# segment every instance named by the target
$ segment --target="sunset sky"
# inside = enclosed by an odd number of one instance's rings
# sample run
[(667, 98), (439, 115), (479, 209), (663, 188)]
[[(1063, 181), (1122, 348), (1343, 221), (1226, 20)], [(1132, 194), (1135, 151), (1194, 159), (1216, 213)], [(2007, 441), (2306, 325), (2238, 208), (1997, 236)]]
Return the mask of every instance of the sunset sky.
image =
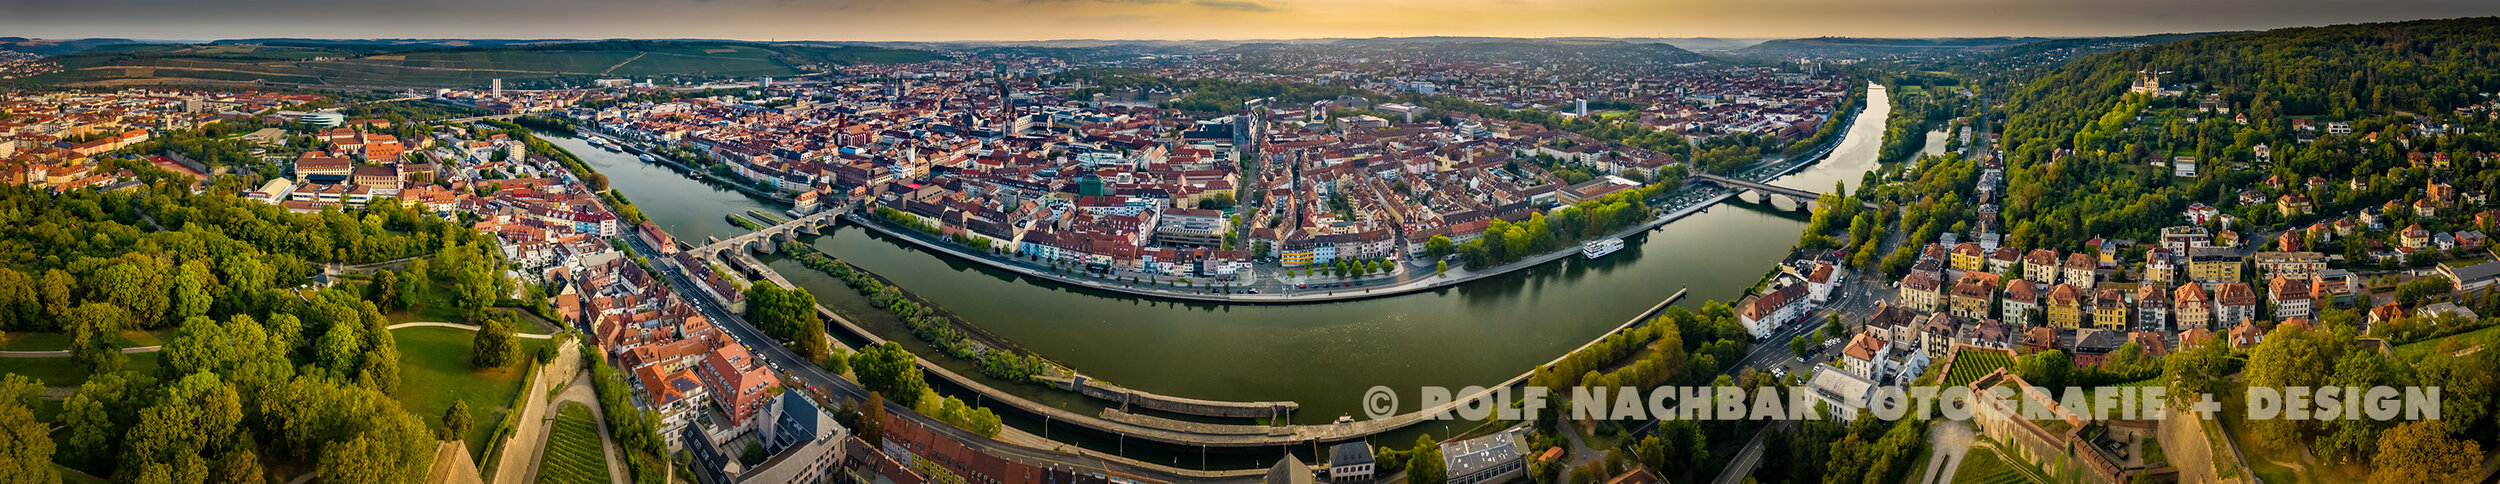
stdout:
[(2500, 0), (1555, 0), (392, 0), (0, 0), (0, 36), (59, 38), (100, 37), (183, 40), (258, 37), (383, 38), (705, 38), (753, 40), (866, 40), (1237, 39), (1406, 36), (1800, 37), (2074, 36), (2234, 30), (2432, 18), (2500, 15)]

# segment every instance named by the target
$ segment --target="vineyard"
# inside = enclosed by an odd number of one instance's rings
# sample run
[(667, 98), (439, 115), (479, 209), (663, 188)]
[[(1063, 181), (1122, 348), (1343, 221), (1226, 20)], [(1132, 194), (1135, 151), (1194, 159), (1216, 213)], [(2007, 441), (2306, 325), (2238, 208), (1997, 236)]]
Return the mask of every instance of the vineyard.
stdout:
[(1966, 385), (2000, 368), (2010, 368), (2014, 362), (2014, 357), (2001, 352), (1974, 350), (1963, 350), (1955, 355), (1950, 372), (1942, 383), (1946, 386), (1961, 386)]

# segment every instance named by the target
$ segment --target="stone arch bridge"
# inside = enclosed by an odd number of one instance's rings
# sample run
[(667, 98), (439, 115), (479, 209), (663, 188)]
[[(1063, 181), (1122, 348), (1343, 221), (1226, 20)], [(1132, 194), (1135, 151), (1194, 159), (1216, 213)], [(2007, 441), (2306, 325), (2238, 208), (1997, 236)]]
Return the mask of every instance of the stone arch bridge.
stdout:
[[(1785, 197), (1796, 203), (1801, 210), (1812, 211), (1814, 204), (1818, 203), (1821, 194), (1817, 192), (1729, 178), (1717, 175), (1696, 172), (1688, 177), (1689, 181), (1708, 183), (1728, 188), (1757, 194), (1758, 200), (1767, 201), (1772, 195)], [(1878, 204), (1862, 201), (1863, 206), (1870, 209), (1881, 208)]]

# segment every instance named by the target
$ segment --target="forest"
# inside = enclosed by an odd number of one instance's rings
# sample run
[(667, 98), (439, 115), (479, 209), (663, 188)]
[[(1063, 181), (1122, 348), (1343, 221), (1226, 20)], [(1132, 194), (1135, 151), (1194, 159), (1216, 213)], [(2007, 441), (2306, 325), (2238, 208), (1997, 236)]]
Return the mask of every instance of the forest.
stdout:
[[(2007, 101), (2003, 137), (2009, 189), (2002, 214), (2018, 247), (2062, 247), (2101, 235), (2140, 238), (2178, 219), (2169, 216), (2193, 202), (2213, 203), (2272, 174), (2338, 180), (2381, 173), (2407, 165), (2406, 152), (2478, 152), (2500, 149), (2486, 117), (2461, 115), (2459, 109), (2491, 101), (2486, 95), (2500, 88), (2500, 38), (2500, 19), (2477, 18), (2293, 29), (2213, 35), (2162, 45), (2090, 56), (2051, 71), (2012, 90)], [(2299, 150), (2303, 123), (2316, 128), (2332, 122), (2352, 122), (2354, 135), (2417, 137), (2406, 133), (2415, 121), (2464, 125), (2467, 135), (2405, 140), (2405, 145), (2351, 146), (2328, 135), (2317, 144), (2343, 148)], [(2201, 177), (2175, 177), (2145, 167), (2187, 156), (2204, 161)], [(2157, 97), (2126, 93), (2139, 74), (2159, 74), (2162, 85), (2183, 94)], [(2274, 147), (2276, 166), (2232, 167), (2254, 159), (2254, 146)], [(2208, 96), (2234, 111), (2208, 114), (2197, 104)], [(2249, 117), (2245, 124), (2222, 120), (2235, 114)], [(2203, 122), (2188, 122), (2197, 115), (2212, 116)], [(2286, 156), (2285, 148), (2306, 152)]]
[[(324, 263), (361, 264), (446, 253), (473, 255), (436, 261), (436, 273), (487, 274), (497, 262), (485, 236), (416, 209), (385, 201), (363, 210), (302, 214), (237, 198), (239, 180), (225, 180), (196, 195), (171, 174), (143, 163), (107, 159), (107, 169), (130, 168), (148, 184), (130, 191), (53, 193), (17, 186), (0, 187), (0, 328), (9, 337), (66, 336), (74, 363), (89, 376), (74, 392), (46, 422), (12, 410), (27, 403), (0, 400), (0, 434), (10, 435), (0, 454), (13, 468), (48, 474), (53, 460), (82, 472), (126, 482), (263, 482), (270, 478), (264, 463), (275, 462), (318, 472), (324, 482), (415, 482), (424, 480), (436, 441), (426, 422), (397, 403), (401, 359), (384, 314), (406, 300), (398, 294), (366, 294), (367, 285), (309, 285)], [(170, 330), (160, 355), (144, 366), (118, 350), (125, 335)], [(62, 426), (59, 432), (19, 432), (29, 426)]]

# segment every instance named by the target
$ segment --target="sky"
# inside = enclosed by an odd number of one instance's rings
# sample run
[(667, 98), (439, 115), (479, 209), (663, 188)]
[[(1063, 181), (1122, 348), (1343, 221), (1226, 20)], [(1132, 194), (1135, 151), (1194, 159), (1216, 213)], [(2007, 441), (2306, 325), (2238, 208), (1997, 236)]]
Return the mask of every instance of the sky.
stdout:
[(759, 40), (912, 41), (1100, 39), (1266, 39), (1411, 36), (1788, 38), (1826, 36), (1896, 37), (2085, 36), (2240, 30), (2453, 17), (2500, 16), (2500, 0), (1327, 0), (183, 0), (0, 0), (0, 36), (51, 38), (105, 37), (172, 40), (205, 40), (260, 37), (359, 38), (690, 38)]

